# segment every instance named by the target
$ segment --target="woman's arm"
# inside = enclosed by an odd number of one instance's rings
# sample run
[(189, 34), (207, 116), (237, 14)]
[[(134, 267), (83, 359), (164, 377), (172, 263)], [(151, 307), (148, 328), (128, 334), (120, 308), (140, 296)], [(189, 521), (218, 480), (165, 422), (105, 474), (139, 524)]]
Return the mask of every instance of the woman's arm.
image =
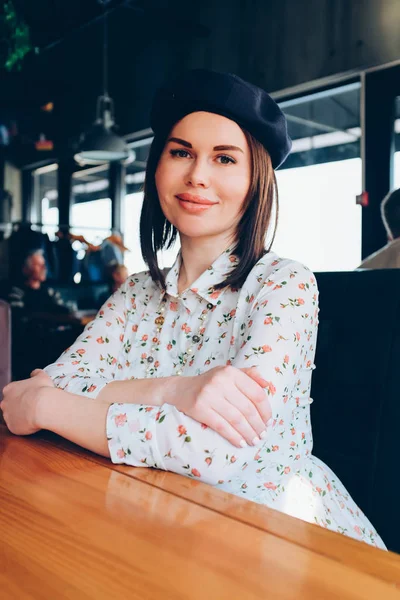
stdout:
[[(78, 445), (104, 457), (111, 456), (112, 461), (139, 467), (152, 467), (176, 472), (214, 485), (224, 477), (234, 475), (237, 469), (236, 461), (240, 458), (240, 465), (254, 455), (256, 448), (237, 449), (217, 433), (180, 412), (173, 406), (166, 404), (159, 408), (129, 404), (111, 404), (73, 394), (50, 386), (42, 387), (36, 391), (34, 403), (31, 386), (28, 397), (18, 393), (18, 385), (26, 382), (18, 382), (9, 386), (3, 408), (6, 422), (11, 431), (18, 434), (32, 433), (40, 429), (47, 429)], [(19, 409), (27, 409), (23, 418), (31, 420), (30, 431), (18, 429), (22, 425)], [(28, 418), (28, 413), (36, 405), (33, 416)], [(182, 385), (184, 378), (178, 378)], [(14, 401), (18, 398), (19, 407)]]
[[(113, 462), (139, 466), (151, 466), (198, 478), (212, 485), (234, 475), (254, 458), (255, 447), (237, 449), (217, 433), (167, 403), (157, 408), (149, 405), (115, 404), (87, 399), (57, 390), (46, 389), (38, 413), (38, 427), (49, 429), (78, 444), (104, 456), (108, 455), (105, 431), (106, 426), (109, 454)], [(296, 431), (297, 412), (308, 406), (310, 372), (313, 367), (317, 321), (317, 291), (315, 281), (311, 273), (299, 265), (297, 269), (283, 269), (273, 278), (265, 282), (265, 288), (249, 311), (249, 317), (240, 330), (243, 341), (233, 366), (240, 367), (258, 362), (259, 370), (268, 383), (267, 392), (272, 404), (274, 423), (265, 440), (266, 452), (274, 452), (274, 458), (280, 462), (300, 459), (304, 432)], [(184, 394), (186, 378), (172, 378), (180, 382), (176, 393)]]
[(97, 314), (95, 320), (88, 324), (84, 331), (70, 347), (66, 349), (56, 362), (47, 366), (44, 370), (52, 379), (56, 387), (72, 393), (86, 396), (94, 399), (106, 385), (114, 380), (116, 371), (119, 367), (119, 358), (124, 355), (124, 350), (128, 305), (130, 313), (136, 311), (136, 304), (132, 302), (126, 303), (127, 294), (132, 295), (132, 290), (137, 284), (137, 278), (131, 276), (124, 285), (107, 300)]
[(85, 448), (104, 456), (109, 456), (106, 434), (106, 416), (110, 405), (95, 400), (66, 392), (55, 387), (48, 375), (41, 370), (36, 370), (30, 379), (10, 383), (3, 388), (3, 397), (0, 407), (6, 424), (10, 431), (16, 435), (30, 435), (42, 429), (48, 429)]
[[(318, 294), (314, 277), (310, 271), (297, 263), (292, 263), (287, 267), (277, 270), (276, 275), (269, 278), (258, 298), (248, 298), (254, 305), (249, 307), (248, 318), (240, 329), (241, 347), (232, 365), (241, 368), (256, 364), (261, 375), (268, 383), (266, 391), (270, 400), (273, 416), (273, 426), (268, 430), (264, 441), (266, 450), (284, 468), (297, 467), (308, 445), (304, 445), (309, 432), (304, 430), (304, 420), (300, 413), (309, 407), (309, 388), (313, 364), (317, 328)], [(238, 473), (249, 460), (253, 460), (256, 451), (254, 447), (237, 449), (217, 433), (179, 411), (175, 406), (165, 404), (158, 408), (125, 404), (112, 404), (107, 415), (107, 434), (112, 462), (139, 466), (151, 466), (198, 478), (208, 483), (215, 484)]]
[[(183, 438), (184, 443), (190, 442), (191, 438), (181, 424), (184, 419), (200, 441), (204, 442), (203, 432), (208, 428), (197, 420), (203, 417), (208, 422), (210, 415), (205, 404), (200, 401), (194, 412), (197, 418), (190, 418), (179, 411), (173, 404), (179, 404), (183, 410), (188, 410), (193, 398), (205, 384), (199, 381), (200, 376), (185, 378), (178, 377), (160, 378), (152, 381), (153, 386), (147, 385), (150, 382), (139, 380), (129, 381), (131, 393), (138, 394), (142, 383), (146, 384), (147, 392), (153, 387), (154, 394), (157, 386), (162, 409), (149, 405), (113, 404), (109, 410), (112, 400), (98, 400), (71, 393), (55, 388), (50, 378), (43, 370), (37, 369), (31, 379), (10, 384), (4, 389), (5, 399), (2, 406), (8, 427), (14, 433), (21, 435), (28, 435), (42, 429), (48, 429), (85, 448), (104, 456), (110, 456), (106, 435), (106, 420), (111, 445), (113, 437), (111, 421), (119, 429), (127, 420), (127, 413), (136, 417), (135, 423), (131, 422), (128, 428), (128, 436), (136, 431), (144, 435), (144, 439), (148, 441), (157, 437), (156, 424), (162, 424), (168, 415), (169, 430), (176, 429)], [(245, 388), (250, 397), (257, 390), (258, 403), (266, 403), (263, 389), (256, 382), (260, 377), (250, 368), (247, 375), (237, 370), (227, 373), (227, 378), (221, 382), (225, 390), (236, 377)], [(137, 443), (130, 453), (130, 464), (137, 466), (152, 466), (163, 469), (163, 458), (156, 457), (154, 448)], [(220, 435), (211, 430), (206, 434), (214, 441), (220, 441)], [(217, 396), (213, 405), (216, 410), (220, 394), (218, 388), (214, 388)], [(224, 443), (231, 453), (233, 447), (225, 438)], [(210, 380), (211, 372), (206, 372), (206, 379)], [(148, 452), (154, 461), (149, 463)], [(126, 410), (120, 414), (121, 405)], [(177, 427), (172, 427), (175, 419)], [(215, 372), (220, 368), (210, 370)]]
[(47, 387), (40, 390), (36, 411), (36, 423), (37, 429), (46, 429), (59, 435), (78, 445), (104, 457), (110, 457), (106, 434), (106, 421), (109, 403), (99, 402), (92, 398), (82, 397), (82, 395), (72, 394), (56, 388)]
[[(126, 355), (125, 350), (129, 350), (131, 341), (131, 332), (126, 333), (128, 309), (131, 314), (137, 309), (132, 290), (140, 283), (137, 276), (132, 276), (103, 304), (94, 321), (89, 324), (71, 347), (66, 349), (57, 361), (43, 369), (58, 389), (90, 398), (97, 398), (106, 403), (119, 402), (159, 406), (165, 401), (163, 397), (166, 392), (174, 394), (174, 377), (153, 379), (115, 380), (115, 375)], [(127, 294), (132, 297), (126, 300)], [(129, 339), (125, 339), (128, 333)]]
[(110, 404), (116, 402), (121, 403), (144, 404), (155, 406), (161, 406), (163, 403), (168, 402), (168, 398), (175, 398), (177, 394), (176, 385), (178, 379), (177, 375), (168, 377), (152, 378), (145, 379), (119, 380), (112, 381), (103, 387), (97, 396), (97, 400)]
[(268, 432), (267, 456), (279, 465), (281, 469), (295, 470), (299, 468), (303, 457), (309, 453), (312, 446), (312, 440), (309, 405), (312, 401), (310, 394), (312, 372), (315, 367), (314, 362), (318, 325), (318, 290), (315, 278), (311, 271), (299, 263), (283, 260), (279, 262), (287, 262), (286, 266), (280, 265), (263, 284), (263, 290), (255, 300), (250, 294), (248, 302), (253, 304), (248, 318), (239, 333), (240, 349), (232, 364), (239, 368), (250, 362), (256, 366), (262, 377), (269, 382), (266, 388), (272, 412), (272, 425)]

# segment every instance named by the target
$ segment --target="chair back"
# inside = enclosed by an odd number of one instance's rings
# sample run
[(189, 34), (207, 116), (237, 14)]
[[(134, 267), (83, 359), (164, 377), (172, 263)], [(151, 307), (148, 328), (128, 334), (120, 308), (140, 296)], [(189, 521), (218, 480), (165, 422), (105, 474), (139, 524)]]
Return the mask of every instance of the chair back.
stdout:
[(2, 300), (0, 300), (0, 402), (2, 398), (2, 391), (5, 385), (7, 385), (11, 380), (11, 313), (9, 304)]
[(400, 413), (400, 269), (330, 273), (315, 273), (320, 293), (319, 329), (315, 359), (316, 369), (313, 374), (311, 396), (315, 400), (311, 406), (311, 414), (314, 442), (313, 452), (333, 470), (390, 548), (400, 553), (400, 520), (398, 516), (398, 499), (400, 495), (400, 482), (398, 476), (398, 448)]

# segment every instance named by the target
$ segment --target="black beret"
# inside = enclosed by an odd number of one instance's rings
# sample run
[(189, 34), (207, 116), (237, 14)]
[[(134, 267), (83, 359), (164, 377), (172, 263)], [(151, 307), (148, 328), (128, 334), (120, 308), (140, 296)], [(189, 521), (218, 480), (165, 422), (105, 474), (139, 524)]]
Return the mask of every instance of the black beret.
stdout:
[(291, 149), (292, 142), (288, 135), (286, 118), (280, 108), (267, 92), (233, 74), (221, 73), (205, 69), (193, 69), (185, 72), (175, 79), (165, 83), (158, 91), (155, 96), (151, 112), (151, 127), (156, 135), (168, 135), (174, 124), (190, 113), (198, 111), (204, 111), (219, 114), (232, 120), (246, 130), (264, 146), (270, 155), (272, 163), (274, 169), (278, 168), (287, 157)]

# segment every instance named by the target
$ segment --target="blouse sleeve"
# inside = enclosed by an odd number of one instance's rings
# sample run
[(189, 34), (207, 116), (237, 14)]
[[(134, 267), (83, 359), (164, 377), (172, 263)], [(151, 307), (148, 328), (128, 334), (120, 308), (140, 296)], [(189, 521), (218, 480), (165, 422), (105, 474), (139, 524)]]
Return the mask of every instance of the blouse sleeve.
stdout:
[(257, 365), (262, 375), (269, 383), (266, 391), (270, 399), (273, 412), (273, 425), (268, 429), (266, 438), (256, 447), (237, 449), (217, 433), (180, 412), (173, 406), (165, 404), (160, 408), (142, 405), (118, 404), (111, 405), (107, 417), (107, 434), (111, 458), (114, 463), (123, 463), (134, 466), (153, 467), (175, 472), (215, 485), (233, 477), (245, 468), (262, 446), (276, 458), (280, 454), (279, 462), (285, 466), (289, 455), (293, 455), (293, 443), (296, 437), (293, 433), (295, 414), (309, 403), (309, 387), (313, 365), (314, 348), (317, 324), (317, 290), (314, 276), (304, 267), (291, 262), (292, 268), (277, 269), (276, 275), (265, 281), (257, 298), (250, 294), (245, 298), (248, 305), (246, 321), (238, 325), (239, 349), (231, 364), (239, 368)]
[(272, 426), (268, 428), (264, 448), (270, 460), (276, 467), (277, 475), (298, 469), (303, 458), (307, 455), (312, 444), (311, 424), (309, 417), (310, 393), (312, 372), (315, 368), (314, 362), (318, 325), (318, 290), (315, 277), (311, 271), (299, 263), (291, 262), (286, 267), (277, 269), (272, 275), (263, 282), (263, 287), (257, 299), (251, 296), (246, 299), (250, 307), (247, 320), (240, 328), (239, 341), (240, 348), (232, 364), (239, 368), (255, 365), (268, 384), (265, 389), (270, 401), (272, 412)]
[(56, 362), (47, 366), (44, 370), (50, 376), (57, 387), (72, 393), (94, 398), (98, 395), (105, 385), (113, 380), (118, 366), (118, 357), (124, 343), (125, 324), (127, 315), (125, 297), (126, 299), (126, 283), (103, 304), (96, 316), (95, 320), (88, 324), (83, 332), (70, 347), (66, 349)]

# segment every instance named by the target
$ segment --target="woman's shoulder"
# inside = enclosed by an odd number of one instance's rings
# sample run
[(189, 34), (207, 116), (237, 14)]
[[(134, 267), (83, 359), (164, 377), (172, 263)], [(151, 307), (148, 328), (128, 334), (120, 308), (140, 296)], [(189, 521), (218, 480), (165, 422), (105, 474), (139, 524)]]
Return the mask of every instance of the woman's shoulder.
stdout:
[[(146, 283), (150, 277), (151, 280), (151, 275), (149, 269), (133, 273), (129, 275), (128, 279), (133, 279), (134, 282), (139, 282), (146, 281)], [(161, 270), (164, 276), (166, 276), (170, 270), (171, 268), (170, 266), (162, 269)]]
[(134, 273), (129, 275), (124, 285), (127, 293), (133, 294), (136, 296), (142, 293), (146, 294), (152, 293), (158, 289), (156, 284), (152, 278), (149, 270), (145, 270), (143, 271)]
[(286, 288), (293, 288), (309, 290), (313, 288), (316, 290), (317, 286), (314, 273), (305, 265), (299, 261), (289, 258), (282, 257), (272, 251), (268, 252), (259, 259), (250, 272), (244, 285), (252, 294), (257, 295), (261, 292)]

